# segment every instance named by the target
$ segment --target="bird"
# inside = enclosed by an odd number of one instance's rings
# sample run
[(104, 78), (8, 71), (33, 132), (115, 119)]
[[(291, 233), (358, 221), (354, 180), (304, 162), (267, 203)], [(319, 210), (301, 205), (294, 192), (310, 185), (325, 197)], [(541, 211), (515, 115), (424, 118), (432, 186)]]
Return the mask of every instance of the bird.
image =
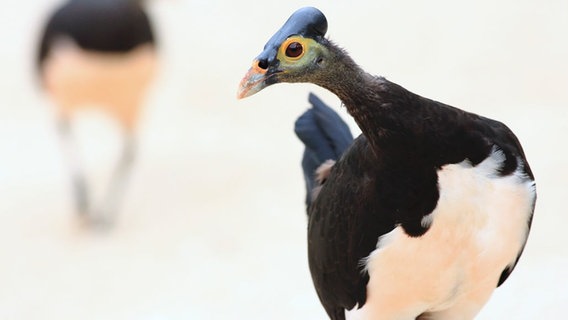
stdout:
[[(141, 1), (135, 0), (68, 0), (56, 8), (47, 18), (40, 36), (36, 59), (38, 79), (42, 88), (54, 103), (58, 131), (62, 139), (66, 156), (70, 166), (76, 211), (81, 218), (91, 224), (107, 223), (116, 212), (135, 158), (136, 146), (136, 127), (141, 107), (150, 84), (155, 76), (158, 60), (157, 45), (152, 23)], [(100, 110), (119, 125), (122, 137), (122, 150), (101, 205), (95, 208), (91, 203), (84, 171), (81, 165), (77, 142), (73, 137), (72, 123), (77, 114), (87, 109)]]
[(237, 99), (248, 97), (276, 83), (313, 83), (335, 94), (362, 132), (330, 168), (317, 193), (308, 206), (307, 238), (308, 262), (313, 284), (323, 308), (331, 319), (474, 319), (496, 288), (503, 284), (516, 266), (527, 242), (536, 202), (535, 179), (518, 138), (505, 124), (416, 94), (385, 78), (367, 73), (338, 45), (326, 38), (327, 18), (318, 8), (304, 7), (294, 12), (284, 24), (268, 41), (239, 84)]

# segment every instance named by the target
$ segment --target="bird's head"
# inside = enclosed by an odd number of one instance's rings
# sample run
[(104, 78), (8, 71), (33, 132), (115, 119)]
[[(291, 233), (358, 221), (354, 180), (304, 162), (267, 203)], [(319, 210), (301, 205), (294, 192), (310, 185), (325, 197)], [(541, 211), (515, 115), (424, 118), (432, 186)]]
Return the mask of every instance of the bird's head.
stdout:
[(326, 63), (329, 54), (324, 36), (327, 30), (327, 19), (321, 11), (313, 7), (305, 7), (294, 12), (281, 28), (274, 34), (266, 44), (263, 51), (254, 60), (252, 66), (240, 83), (238, 94), (239, 99), (250, 96), (273, 84), (283, 82), (317, 82), (318, 72)]

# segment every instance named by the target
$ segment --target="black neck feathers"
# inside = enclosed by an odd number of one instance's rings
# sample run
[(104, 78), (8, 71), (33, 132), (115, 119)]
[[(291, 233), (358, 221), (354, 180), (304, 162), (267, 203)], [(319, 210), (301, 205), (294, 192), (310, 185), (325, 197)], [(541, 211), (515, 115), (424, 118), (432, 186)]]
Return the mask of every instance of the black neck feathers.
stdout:
[[(515, 171), (518, 167), (518, 158), (525, 158), (521, 147), (513, 133), (502, 123), (428, 99), (413, 93), (400, 86), (381, 77), (370, 75), (360, 68), (344, 50), (326, 40), (325, 46), (331, 51), (325, 76), (320, 77), (317, 84), (333, 92), (340, 98), (363, 132), (377, 157), (384, 161), (394, 161), (393, 166), (406, 167), (419, 165), (430, 168), (439, 168), (446, 164), (457, 163), (467, 159), (473, 166), (484, 160), (496, 147), (507, 156), (500, 173), (506, 175)], [(527, 176), (532, 177), (530, 169), (526, 168)], [(384, 158), (380, 155), (388, 154), (389, 158)]]

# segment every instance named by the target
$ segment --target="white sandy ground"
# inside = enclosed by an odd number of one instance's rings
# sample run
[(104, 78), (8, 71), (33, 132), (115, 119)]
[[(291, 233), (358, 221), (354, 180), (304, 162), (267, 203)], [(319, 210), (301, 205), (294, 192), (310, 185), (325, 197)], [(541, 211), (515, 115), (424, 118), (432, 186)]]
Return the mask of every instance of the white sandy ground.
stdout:
[[(385, 76), (417, 93), (506, 122), (521, 139), (537, 179), (539, 199), (529, 243), (515, 273), (497, 292), (477, 319), (562, 319), (568, 312), (568, 213), (566, 208), (568, 172), (568, 1), (442, 1), (283, 1), (157, 0), (149, 5), (160, 39), (163, 68), (148, 99), (140, 127), (139, 156), (116, 227), (102, 234), (81, 229), (72, 211), (68, 179), (50, 105), (36, 85), (32, 65), (33, 50), (42, 20), (56, 1), (3, 1), (0, 21), (0, 319), (326, 319), (311, 285), (306, 256), (304, 194), (300, 165), (302, 147), (291, 131), (294, 119), (307, 108), (306, 95), (311, 89), (335, 107), (357, 132), (356, 126), (334, 96), (312, 85), (279, 85), (240, 102), (235, 99), (237, 84), (266, 41), (295, 9), (308, 4), (320, 7), (329, 19), (329, 36), (346, 48), (365, 69)], [(118, 147), (116, 125), (99, 114), (84, 114), (77, 126), (93, 184), (100, 194)]]

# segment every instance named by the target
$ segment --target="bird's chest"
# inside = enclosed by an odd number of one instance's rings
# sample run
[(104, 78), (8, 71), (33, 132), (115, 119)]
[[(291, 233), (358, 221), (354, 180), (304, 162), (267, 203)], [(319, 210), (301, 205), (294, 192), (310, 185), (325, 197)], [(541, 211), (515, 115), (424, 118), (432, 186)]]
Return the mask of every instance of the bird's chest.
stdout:
[[(504, 177), (497, 174), (502, 161), (502, 155), (495, 153), (474, 168), (467, 161), (444, 166), (438, 173), (439, 198), (433, 212), (422, 219), (422, 225), (431, 225), (426, 233), (418, 237), (409, 237), (400, 226), (379, 238), (377, 247), (365, 261), (370, 280), (367, 289), (370, 304), (381, 299), (407, 301), (415, 303), (416, 310), (438, 310), (447, 308), (472, 292), (487, 298), (496, 286), (502, 271), (515, 261), (526, 240), (530, 216), (535, 197), (534, 184), (519, 172)], [(390, 305), (401, 303), (390, 301)]]

